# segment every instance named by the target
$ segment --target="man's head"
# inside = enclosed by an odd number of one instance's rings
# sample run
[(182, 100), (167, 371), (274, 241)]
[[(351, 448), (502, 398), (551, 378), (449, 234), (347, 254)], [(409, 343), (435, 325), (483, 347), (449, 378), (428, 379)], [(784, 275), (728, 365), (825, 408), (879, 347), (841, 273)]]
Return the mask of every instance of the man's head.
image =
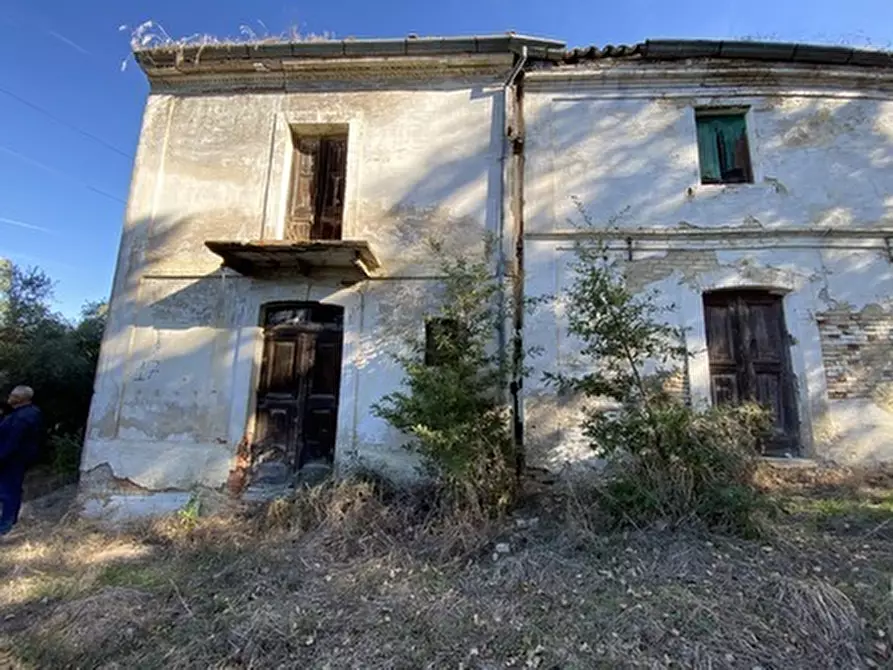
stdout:
[(10, 393), (8, 397), (8, 403), (11, 407), (15, 408), (32, 403), (33, 395), (34, 395), (33, 389), (27, 386), (16, 386)]

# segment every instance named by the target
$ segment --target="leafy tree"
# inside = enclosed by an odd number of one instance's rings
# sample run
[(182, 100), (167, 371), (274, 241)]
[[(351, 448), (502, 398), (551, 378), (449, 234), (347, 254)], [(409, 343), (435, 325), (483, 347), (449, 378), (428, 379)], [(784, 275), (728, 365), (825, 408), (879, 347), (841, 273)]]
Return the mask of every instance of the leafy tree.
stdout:
[[(37, 268), (22, 268), (8, 261), (1, 261), (0, 266), (0, 384), (5, 394), (18, 383), (34, 387), (37, 402), (44, 413), (48, 430), (48, 451), (45, 458), (67, 463), (66, 470), (78, 459), (70, 451), (79, 448), (83, 435), (92, 394), (94, 377), (105, 320), (106, 306), (101, 303), (85, 304), (78, 322), (71, 323), (52, 310), (53, 283), (45, 273)], [(65, 458), (60, 460), (54, 451), (66, 449)]]
[[(411, 438), (409, 446), (422, 456), (424, 462), (441, 482), (452, 505), (483, 515), (501, 511), (514, 502), (517, 483), (515, 467), (517, 456), (512, 437), (511, 419), (506, 400), (510, 371), (506, 354), (493, 345), (504, 315), (499, 308), (502, 288), (486, 262), (446, 257), (441, 263), (443, 291), (440, 309), (428, 319), (429, 342), (413, 339), (406, 342), (407, 353), (396, 357), (404, 371), (404, 389), (387, 395), (373, 408), (374, 412)], [(434, 253), (442, 257), (441, 248), (434, 243)]]
[[(581, 344), (581, 354), (589, 363), (587, 372), (575, 375), (546, 375), (565, 392), (579, 393), (589, 401), (581, 428), (593, 448), (607, 461), (610, 475), (601, 489), (603, 505), (618, 523), (663, 520), (673, 522), (698, 520), (724, 529), (747, 534), (758, 531), (760, 512), (769, 509), (753, 481), (758, 461), (758, 446), (768, 427), (766, 411), (754, 406), (695, 408), (664, 390), (664, 380), (687, 356), (683, 331), (670, 325), (665, 315), (675, 308), (659, 305), (656, 293), (633, 293), (627, 286), (621, 261), (596, 234), (576, 244), (573, 281), (568, 293), (568, 330)], [(578, 204), (584, 230), (597, 228), (588, 213)]]

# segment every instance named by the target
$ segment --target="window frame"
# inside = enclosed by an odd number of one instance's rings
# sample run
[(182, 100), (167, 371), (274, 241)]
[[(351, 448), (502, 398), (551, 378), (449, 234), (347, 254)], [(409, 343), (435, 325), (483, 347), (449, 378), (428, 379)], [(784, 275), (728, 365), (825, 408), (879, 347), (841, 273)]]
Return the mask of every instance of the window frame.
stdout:
[[(710, 106), (706, 107), (694, 107), (695, 136), (698, 165), (698, 175), (700, 186), (737, 186), (755, 183), (755, 170), (750, 128), (751, 124), (750, 108), (741, 106)], [(741, 136), (744, 141), (744, 150), (746, 154), (746, 162), (741, 168), (744, 173), (742, 178), (726, 178), (720, 175), (719, 179), (711, 179), (705, 176), (704, 163), (702, 159), (701, 122), (713, 119), (739, 117), (743, 127)]]
[[(292, 127), (289, 134), (291, 142), (283, 238), (298, 241), (341, 240), (344, 235), (344, 221), (346, 210), (347, 179), (349, 140), (349, 129), (345, 127), (322, 127), (318, 129), (306, 127)], [(334, 176), (341, 179), (337, 187), (337, 216), (327, 216), (323, 195), (332, 191), (320, 187)], [(340, 163), (335, 170), (327, 169), (329, 155), (324, 155), (327, 146), (342, 152)], [(306, 187), (308, 203), (302, 207), (308, 213), (304, 216), (297, 216), (298, 201)], [(302, 178), (305, 160), (313, 160), (307, 174)], [(337, 232), (331, 235), (319, 234), (327, 228), (326, 223)], [(312, 153), (301, 150), (304, 143), (315, 146)], [(325, 220), (337, 218), (337, 223)], [(310, 185), (304, 181), (309, 178)]]

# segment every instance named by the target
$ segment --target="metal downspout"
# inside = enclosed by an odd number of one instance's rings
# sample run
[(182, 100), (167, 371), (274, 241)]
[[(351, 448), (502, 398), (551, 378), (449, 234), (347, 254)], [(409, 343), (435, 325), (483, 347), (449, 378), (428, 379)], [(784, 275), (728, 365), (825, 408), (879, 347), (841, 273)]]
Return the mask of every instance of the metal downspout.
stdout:
[[(516, 460), (516, 475), (520, 477), (525, 467), (523, 440), (523, 411), (521, 395), (522, 383), (523, 349), (522, 335), (523, 323), (523, 237), (524, 223), (523, 219), (524, 137), (523, 94), (523, 70), (528, 58), (528, 48), (524, 46), (504, 86), (505, 122), (505, 140), (510, 158), (508, 174), (510, 211), (513, 223), (512, 234), (514, 253), (512, 276), (512, 340), (510, 393), (512, 406), (512, 429)], [(513, 89), (513, 97), (509, 99), (509, 89)], [(500, 246), (502, 252), (504, 265), (504, 246)]]
[(501, 134), (500, 175), (499, 205), (497, 240), (497, 257), (496, 276), (499, 292), (498, 317), (500, 325), (497, 334), (500, 360), (504, 362), (507, 356), (506, 331), (506, 315), (504, 291), (506, 274), (507, 254), (505, 234), (506, 228), (506, 185), (509, 180), (506, 164), (507, 159), (510, 155), (510, 146), (509, 139), (510, 127), (508, 119), (510, 114), (509, 91), (527, 61), (527, 47), (523, 46), (521, 52), (517, 55), (512, 69), (502, 86), (502, 113), (499, 120), (503, 126)]

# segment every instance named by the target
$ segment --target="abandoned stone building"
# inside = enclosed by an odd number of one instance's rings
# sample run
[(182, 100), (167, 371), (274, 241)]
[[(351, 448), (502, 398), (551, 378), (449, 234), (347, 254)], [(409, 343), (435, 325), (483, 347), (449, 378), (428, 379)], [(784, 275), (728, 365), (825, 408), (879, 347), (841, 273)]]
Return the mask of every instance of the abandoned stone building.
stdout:
[[(542, 347), (531, 375), (513, 389), (517, 422), (529, 462), (557, 469), (589, 461), (592, 452), (578, 439), (579, 405), (542, 383), (542, 374), (584, 366), (566, 332), (561, 295), (569, 280), (574, 241), (585, 235), (603, 237), (622, 261), (629, 284), (677, 306), (669, 317), (685, 328), (690, 358), (677, 377), (678, 388), (693, 404), (731, 401), (754, 394), (775, 410), (774, 456), (858, 461), (893, 457), (893, 58), (886, 53), (845, 48), (747, 42), (649, 41), (636, 46), (567, 50), (562, 42), (506, 34), (502, 36), (158, 47), (134, 54), (150, 82), (82, 464), (82, 491), (93, 510), (162, 511), (181, 506), (197, 486), (256, 496), (327, 468), (369, 467), (402, 481), (417, 472), (401, 436), (369, 411), (374, 402), (399, 386), (403, 373), (392, 359), (408, 335), (422, 338), (438, 297), (438, 261), (424, 241), (431, 235), (443, 240), (444, 253), (483, 257), (487, 234), (498, 240), (492, 267), (512, 298), (550, 294), (559, 299), (512, 323), (526, 345)], [(597, 225), (585, 231), (574, 225), (578, 199)]]

